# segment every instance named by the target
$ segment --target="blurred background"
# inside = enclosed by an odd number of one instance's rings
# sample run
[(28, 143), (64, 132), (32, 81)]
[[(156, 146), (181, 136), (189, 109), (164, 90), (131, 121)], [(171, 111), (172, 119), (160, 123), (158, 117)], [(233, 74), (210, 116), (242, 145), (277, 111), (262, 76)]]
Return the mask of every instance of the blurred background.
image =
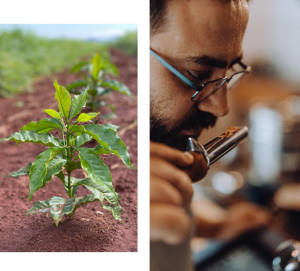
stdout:
[(116, 48), (121, 50), (126, 54), (133, 56), (137, 55), (137, 24), (43, 24), (0, 24), (0, 97), (11, 97), (23, 91), (32, 91), (32, 86), (33, 80), (37, 80), (39, 77), (59, 72), (72, 66), (84, 57), (88, 58), (97, 52), (101, 54), (108, 52), (108, 48)]
[[(203, 145), (224, 132), (228, 126), (249, 126), (249, 135), (247, 141), (212, 165), (205, 179), (194, 185), (194, 208), (203, 217), (202, 225), (208, 224), (210, 229), (203, 227), (203, 233), (215, 230), (208, 238), (195, 238), (192, 243), (195, 263), (200, 263), (197, 270), (300, 270), (298, 263), (300, 259), (299, 244), (295, 241), (289, 241), (283, 244), (275, 256), (276, 247), (284, 240), (300, 240), (300, 31), (300, 0), (285, 1), (275, 0), (254, 1), (250, 1), (250, 17), (243, 44), (244, 54), (244, 63), (252, 67), (252, 71), (229, 95), (230, 113), (225, 117), (220, 118), (215, 127), (203, 133), (197, 140)], [(223, 241), (220, 234), (226, 222), (231, 229)], [(251, 223), (258, 219), (258, 213), (264, 213), (268, 218), (262, 223)], [(265, 226), (263, 230), (253, 231), (260, 224)]]

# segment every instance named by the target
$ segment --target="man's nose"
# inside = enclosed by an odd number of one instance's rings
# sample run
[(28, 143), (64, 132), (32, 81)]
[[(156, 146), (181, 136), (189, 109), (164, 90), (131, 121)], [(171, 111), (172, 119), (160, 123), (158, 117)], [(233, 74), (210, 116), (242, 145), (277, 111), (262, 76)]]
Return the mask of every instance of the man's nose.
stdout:
[(213, 94), (207, 98), (202, 101), (198, 102), (197, 106), (199, 110), (207, 112), (212, 114), (217, 117), (221, 117), (227, 115), (229, 111), (229, 107), (228, 103), (227, 94), (228, 90), (227, 89), (227, 84), (225, 84)]

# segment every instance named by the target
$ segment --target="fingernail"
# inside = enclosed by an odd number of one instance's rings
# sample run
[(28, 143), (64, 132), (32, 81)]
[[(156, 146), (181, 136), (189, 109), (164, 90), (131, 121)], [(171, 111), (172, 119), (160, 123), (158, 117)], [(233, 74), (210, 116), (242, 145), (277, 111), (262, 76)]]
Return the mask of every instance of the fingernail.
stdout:
[(189, 158), (187, 159), (193, 159), (193, 155), (190, 153), (189, 152), (185, 152), (185, 153)]

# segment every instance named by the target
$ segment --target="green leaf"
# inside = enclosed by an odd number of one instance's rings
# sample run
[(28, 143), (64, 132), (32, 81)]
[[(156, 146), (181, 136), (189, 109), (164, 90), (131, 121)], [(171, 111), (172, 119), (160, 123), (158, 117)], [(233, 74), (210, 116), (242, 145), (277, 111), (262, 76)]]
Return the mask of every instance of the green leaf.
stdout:
[(114, 113), (107, 113), (109, 114), (101, 115), (102, 120), (103, 119), (106, 120), (110, 120), (116, 117), (116, 114)]
[(124, 164), (132, 168), (130, 162), (129, 153), (128, 155), (127, 149), (125, 145), (113, 129), (106, 126), (100, 125), (87, 125), (81, 126), (75, 125), (73, 128), (73, 132), (80, 132), (85, 133), (91, 136), (101, 145), (112, 153), (121, 158)]
[(60, 159), (54, 159), (50, 162), (48, 167), (47, 170), (46, 176), (44, 177), (42, 186), (40, 188), (44, 187), (46, 184), (46, 183), (50, 181), (52, 177), (52, 175), (56, 175), (60, 173), (62, 171), (62, 167), (66, 164), (67, 160), (58, 158)]
[(81, 80), (79, 81), (75, 81), (67, 85), (66, 88), (69, 92), (70, 91), (76, 88), (83, 87), (87, 87), (88, 85), (89, 84), (85, 81)]
[(81, 165), (80, 161), (74, 162), (76, 161), (71, 161), (65, 164), (65, 169), (66, 167), (67, 172), (70, 172), (76, 169), (81, 169)]
[(67, 199), (65, 199), (61, 197), (57, 197), (55, 196), (48, 200), (35, 202), (31, 209), (27, 211), (25, 215), (32, 213), (32, 214), (50, 212), (51, 217), (52, 217), (55, 222), (55, 223), (57, 227), (59, 222), (60, 222), (64, 215), (68, 215), (72, 217), (77, 208), (84, 204), (95, 201), (99, 201), (92, 195), (88, 195), (83, 198), (84, 197), (74, 197)]
[(100, 54), (96, 54), (92, 59), (93, 66), (92, 75), (94, 79), (97, 79), (99, 72), (101, 69), (102, 61), (101, 63), (101, 58)]
[(67, 148), (65, 147), (52, 147), (38, 155), (36, 159), (33, 163), (30, 170), (29, 177), (29, 183), (30, 193), (28, 199), (31, 200), (34, 193), (43, 186), (43, 180), (45, 177), (47, 173), (47, 169), (50, 163), (54, 158), (57, 154)]
[(85, 106), (87, 101), (87, 97), (88, 87), (79, 95), (75, 95), (72, 100), (71, 102), (71, 106), (70, 119), (71, 119), (77, 115), (78, 114), (79, 114), (82, 108), (83, 107)]
[(62, 213), (64, 205), (65, 205), (66, 201), (66, 199), (59, 197), (54, 196), (51, 199), (43, 201), (39, 201), (35, 203), (34, 204), (32, 208), (25, 213), (25, 215), (31, 213), (35, 214), (41, 212), (43, 213), (51, 211), (50, 212), (50, 214), (54, 221), (55, 221), (56, 225), (56, 227), (61, 219), (62, 219), (63, 215)]
[(114, 90), (106, 88), (101, 87), (97, 87), (97, 94), (98, 96), (107, 95), (112, 91)]
[(58, 129), (63, 130), (63, 127), (60, 121), (55, 118), (50, 118), (52, 119), (43, 119), (37, 122), (38, 123), (34, 122), (33, 121), (26, 125), (22, 127), (21, 131), (35, 131), (39, 133), (46, 133), (54, 129)]
[(87, 113), (88, 116), (92, 116), (95, 117), (101, 113), (99, 112), (91, 112)]
[(92, 139), (92, 137), (84, 133), (80, 135), (75, 138), (75, 148), (77, 148), (84, 144)]
[(20, 131), (22, 132), (17, 132), (11, 135), (8, 139), (8, 140), (15, 141), (18, 143), (23, 142), (41, 144), (47, 146), (53, 147), (56, 146), (60, 146), (60, 144), (61, 144), (59, 139), (49, 134), (40, 134), (35, 131)]
[(81, 67), (83, 67), (88, 64), (90, 63), (86, 61), (83, 62), (81, 62), (74, 65), (70, 70), (70, 72), (77, 73), (83, 68)]
[(97, 198), (102, 202), (106, 198), (102, 192), (102, 187), (98, 184), (94, 182), (89, 178), (85, 178), (83, 179), (78, 179), (73, 182), (73, 186), (78, 186), (82, 185), (84, 186), (93, 193), (93, 195)]
[(65, 183), (65, 176), (61, 170), (60, 172), (55, 175), (56, 176), (60, 179), (61, 179), (62, 182), (65, 187), (64, 181)]
[(116, 80), (110, 80), (106, 81), (103, 81), (101, 84), (102, 87), (105, 87), (110, 88), (121, 93), (126, 95), (133, 96), (133, 95), (130, 90), (129, 90), (127, 86), (126, 86), (120, 82)]
[(86, 122), (90, 120), (95, 118), (99, 113), (92, 113), (84, 114), (86, 113), (81, 113), (78, 118), (76, 122)]
[(82, 205), (90, 202), (98, 201), (99, 200), (92, 195), (88, 195), (83, 198), (78, 200), (76, 206), (77, 208)]
[(114, 190), (112, 184), (112, 178), (109, 169), (98, 155), (90, 149), (86, 148), (78, 148), (79, 153), (79, 157), (81, 161), (81, 165), (93, 182), (99, 185), (101, 193), (103, 193), (105, 197), (110, 203), (114, 204), (118, 204), (118, 196)]
[(66, 160), (67, 159), (67, 155), (63, 152), (59, 153), (56, 157), (61, 159), (65, 159)]
[(119, 220), (123, 223), (123, 221), (121, 217), (121, 215), (122, 209), (120, 205), (116, 206), (111, 206), (103, 204), (102, 203), (102, 208), (111, 211), (112, 215), (113, 215), (114, 219)]
[(96, 154), (100, 155), (101, 154), (110, 154), (111, 152), (100, 145), (98, 145), (94, 148), (90, 150), (93, 150)]
[(117, 67), (107, 60), (105, 61), (103, 61), (103, 67), (106, 71), (107, 72), (113, 75), (118, 76), (119, 76), (119, 73)]
[(121, 213), (122, 209), (118, 202), (116, 206), (107, 205), (104, 203), (104, 199), (109, 200), (106, 195), (102, 192), (102, 186), (94, 182), (89, 178), (83, 178), (85, 179), (76, 180), (74, 183), (74, 185), (78, 185), (76, 186), (82, 185), (84, 186), (93, 193), (94, 197), (100, 200), (102, 204), (102, 208), (109, 210), (112, 214), (114, 218), (114, 219), (121, 220), (122, 222)]
[(112, 130), (117, 131), (119, 128), (119, 126), (113, 125), (109, 123), (104, 123), (106, 124), (101, 125), (109, 129), (114, 129)]
[(30, 213), (36, 214), (37, 213), (42, 212), (40, 213), (45, 213), (50, 211), (50, 203), (51, 199), (43, 201), (38, 201), (34, 203), (33, 207), (26, 212), (25, 215), (29, 214)]
[(6, 178), (11, 177), (17, 178), (23, 175), (27, 175), (25, 174), (29, 173), (30, 169), (32, 165), (32, 162), (29, 162), (27, 166), (20, 169), (19, 171), (13, 172), (6, 176)]
[(58, 84), (56, 80), (53, 85), (56, 89), (55, 98), (58, 100), (59, 104), (59, 109), (60, 111), (63, 115), (66, 121), (68, 121), (68, 118), (71, 105), (71, 97), (68, 91), (63, 87), (59, 85)]
[(72, 134), (70, 134), (70, 136), (69, 140), (70, 146), (74, 146), (75, 142), (76, 136), (75, 136)]
[(82, 93), (81, 91), (73, 89), (67, 91), (69, 91), (69, 93), (79, 95)]
[(47, 114), (54, 118), (59, 119), (60, 119), (60, 115), (59, 114), (56, 110), (51, 109), (48, 109), (44, 110)]
[(99, 201), (92, 195), (88, 195), (84, 197), (73, 197), (69, 199), (67, 199), (65, 205), (63, 209), (63, 213), (72, 216), (78, 207), (82, 206), (82, 205), (90, 202)]
[(73, 186), (72, 189), (72, 195), (74, 196), (79, 187), (80, 186)]

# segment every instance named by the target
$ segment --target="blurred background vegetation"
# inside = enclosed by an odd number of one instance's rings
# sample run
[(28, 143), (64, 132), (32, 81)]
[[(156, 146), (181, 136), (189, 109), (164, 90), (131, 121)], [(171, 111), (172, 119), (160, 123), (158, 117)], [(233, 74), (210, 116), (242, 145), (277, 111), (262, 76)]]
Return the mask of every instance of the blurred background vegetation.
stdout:
[(4, 30), (0, 32), (0, 97), (10, 97), (23, 91), (32, 91), (32, 80), (41, 76), (48, 75), (61, 71), (65, 68), (72, 66), (84, 57), (91, 57), (94, 53), (107, 54), (109, 48), (114, 47), (124, 51), (125, 54), (137, 56), (137, 32), (130, 32), (112, 41), (86, 40), (82, 40), (59, 38), (52, 39), (41, 37), (30, 31), (25, 31), (20, 28), (16, 28), (11, 30)]
[(112, 44), (112, 46), (122, 50), (127, 54), (130, 55), (137, 56), (137, 32), (130, 32), (120, 38)]

